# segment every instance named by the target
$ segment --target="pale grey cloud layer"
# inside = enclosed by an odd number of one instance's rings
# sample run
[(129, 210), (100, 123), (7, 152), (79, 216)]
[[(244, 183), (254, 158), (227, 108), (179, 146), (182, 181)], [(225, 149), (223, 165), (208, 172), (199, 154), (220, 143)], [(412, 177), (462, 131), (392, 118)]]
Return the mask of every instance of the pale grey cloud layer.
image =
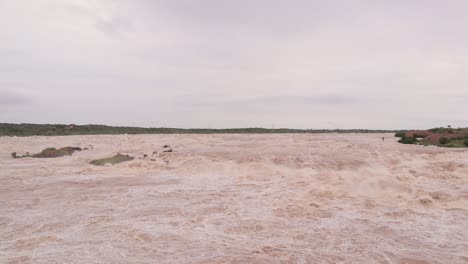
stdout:
[(124, 125), (191, 127), (243, 127), (247, 126), (313, 128), (420, 128), (444, 125), (468, 126), (468, 15), (468, 2), (463, 0), (436, 1), (432, 0), (389, 1), (361, 0), (352, 1), (338, 0), (307, 1), (227, 0), (36, 0), (2, 0), (0, 6), (0, 122), (97, 123)]
[(26, 95), (16, 91), (9, 91), (3, 90), (5, 91), (0, 91), (0, 105), (18, 105), (27, 104), (32, 102), (32, 98)]

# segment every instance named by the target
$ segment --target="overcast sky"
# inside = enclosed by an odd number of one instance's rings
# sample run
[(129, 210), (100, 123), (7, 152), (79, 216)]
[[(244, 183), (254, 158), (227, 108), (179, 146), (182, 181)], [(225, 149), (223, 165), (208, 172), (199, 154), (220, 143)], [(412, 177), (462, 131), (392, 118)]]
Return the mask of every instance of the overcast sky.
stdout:
[(61, 123), (183, 127), (207, 127), (214, 128), (237, 127), (344, 128), (426, 128), (438, 126), (468, 126), (468, 0), (367, 0), (320, 0), (33, 0), (0, 0), (0, 122)]

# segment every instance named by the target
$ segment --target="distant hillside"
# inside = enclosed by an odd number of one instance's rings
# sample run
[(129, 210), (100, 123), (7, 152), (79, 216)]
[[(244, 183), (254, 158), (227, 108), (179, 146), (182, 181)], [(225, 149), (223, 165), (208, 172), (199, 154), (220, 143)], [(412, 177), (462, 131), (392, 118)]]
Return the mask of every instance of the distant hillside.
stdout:
[(378, 130), (356, 129), (340, 129), (330, 130), (322, 129), (314, 130), (286, 129), (244, 128), (222, 129), (191, 129), (169, 128), (153, 128), (131, 127), (122, 127), (99, 125), (74, 125), (52, 124), (20, 124), (0, 123), (0, 136), (51, 136), (74, 135), (89, 135), (112, 134), (204, 134), (227, 133), (256, 134), (281, 133), (393, 133), (397, 130)]
[(396, 137), (400, 137), (399, 143), (408, 144), (414, 144), (427, 146), (429, 145), (433, 145), (441, 147), (452, 147), (450, 148), (468, 147), (468, 128), (435, 128), (427, 130), (415, 130), (403, 132), (399, 132), (395, 134)]

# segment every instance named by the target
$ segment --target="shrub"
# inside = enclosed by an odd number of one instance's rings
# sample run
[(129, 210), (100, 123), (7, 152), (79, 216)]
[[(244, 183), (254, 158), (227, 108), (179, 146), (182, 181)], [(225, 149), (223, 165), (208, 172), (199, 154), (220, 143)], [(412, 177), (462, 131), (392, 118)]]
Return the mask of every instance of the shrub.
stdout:
[(467, 147), (468, 147), (468, 139), (465, 139), (464, 142), (464, 146)]
[(400, 137), (400, 138), (405, 136), (407, 134), (404, 132), (397, 132), (395, 135), (395, 137)]
[(440, 127), (438, 128), (434, 128), (427, 130), (434, 133), (443, 133), (445, 130), (445, 128)]
[(427, 136), (425, 135), (415, 133), (413, 136), (415, 138), (424, 138)]
[(413, 137), (408, 137), (404, 136), (397, 142), (404, 144), (415, 144), (419, 141), (417, 139)]
[(444, 137), (442, 137), (439, 139), (439, 143), (442, 144), (447, 144), (449, 141), (449, 139)]

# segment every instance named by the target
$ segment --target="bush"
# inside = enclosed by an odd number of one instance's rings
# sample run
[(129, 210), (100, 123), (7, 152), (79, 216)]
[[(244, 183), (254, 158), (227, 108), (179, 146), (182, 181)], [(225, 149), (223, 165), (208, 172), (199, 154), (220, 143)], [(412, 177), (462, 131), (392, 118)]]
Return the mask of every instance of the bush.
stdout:
[(435, 133), (442, 133), (444, 129), (445, 128), (433, 128), (428, 130), (428, 131)]
[(407, 134), (404, 132), (397, 132), (395, 135), (395, 137), (400, 137), (400, 138), (405, 136)]
[(404, 144), (415, 144), (419, 141), (417, 139), (413, 137), (408, 137), (404, 136), (397, 142)]
[(465, 139), (464, 142), (464, 146), (468, 147), (468, 139)]
[(439, 139), (439, 143), (442, 144), (447, 144), (449, 141), (449, 139), (444, 137), (442, 137)]

